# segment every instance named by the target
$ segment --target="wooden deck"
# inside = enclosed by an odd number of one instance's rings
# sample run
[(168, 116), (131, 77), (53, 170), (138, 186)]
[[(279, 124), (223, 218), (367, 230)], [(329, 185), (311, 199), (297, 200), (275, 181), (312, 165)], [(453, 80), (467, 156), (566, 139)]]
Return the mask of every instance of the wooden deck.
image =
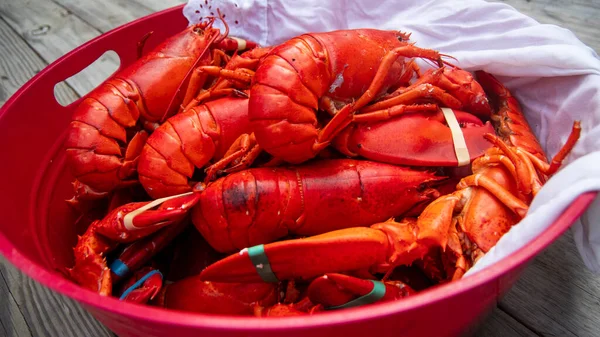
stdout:
[[(100, 34), (134, 19), (185, 2), (181, 0), (32, 0), (28, 1), (0, 0), (0, 106), (4, 103), (15, 91), (40, 70), (67, 52)], [(573, 242), (572, 234), (568, 232), (534, 260), (514, 287), (498, 304), (494, 311), (472, 331), (475, 336), (600, 336), (600, 277), (591, 274), (584, 266)], [(50, 291), (25, 276), (0, 257), (0, 336), (114, 336), (109, 331), (73, 301)], [(581, 40), (600, 52), (600, 25), (596, 22), (600, 14), (600, 2), (596, 0), (510, 0), (506, 2), (542, 23), (556, 24), (572, 30)], [(93, 88), (97, 82), (92, 75), (71, 80), (57, 89), (61, 101), (70, 101)], [(107, 57), (101, 68), (111, 72), (115, 61)]]

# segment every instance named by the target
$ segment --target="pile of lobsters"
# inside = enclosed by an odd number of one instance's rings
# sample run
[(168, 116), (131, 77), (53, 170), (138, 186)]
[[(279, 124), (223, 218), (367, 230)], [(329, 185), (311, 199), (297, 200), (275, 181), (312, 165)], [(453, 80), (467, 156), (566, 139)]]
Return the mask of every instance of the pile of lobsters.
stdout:
[(80, 235), (74, 248), (74, 265), (64, 272), (76, 283), (101, 295), (178, 310), (227, 315), (282, 316), (315, 314), (322, 311), (400, 299), (437, 285), (459, 279), (512, 227), (526, 215), (531, 202), (546, 180), (557, 170), (580, 136), (578, 120), (562, 150), (549, 162), (515, 99), (493, 75), (479, 70), (473, 74), (450, 63), (453, 57), (416, 46), (407, 33), (369, 29), (344, 30), (300, 35), (276, 46), (262, 47), (214, 28), (215, 18), (209, 18), (174, 35), (99, 86), (81, 100), (73, 116), (65, 146), (76, 195), (68, 202), (81, 214), (76, 224)]

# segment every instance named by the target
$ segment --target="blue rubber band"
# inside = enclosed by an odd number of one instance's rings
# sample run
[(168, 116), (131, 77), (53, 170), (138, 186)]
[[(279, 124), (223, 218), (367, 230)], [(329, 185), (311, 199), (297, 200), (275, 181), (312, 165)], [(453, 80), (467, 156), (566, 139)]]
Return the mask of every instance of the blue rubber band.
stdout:
[(119, 259), (115, 259), (111, 264), (109, 268), (110, 268), (113, 273), (119, 277), (124, 277), (130, 273), (130, 268)]
[(256, 270), (259, 275), (265, 282), (274, 283), (279, 282), (278, 278), (276, 277), (271, 268), (268, 258), (265, 253), (264, 249), (264, 245), (259, 245), (248, 248), (248, 255)]
[(160, 274), (161, 280), (163, 279), (163, 275), (158, 270), (154, 270), (148, 273), (131, 286), (125, 290), (125, 292), (121, 295), (120, 300), (124, 300), (126, 297), (128, 295), (134, 290), (141, 286), (147, 279), (156, 274)]
[(357, 298), (342, 305), (329, 307), (325, 308), (328, 310), (348, 308), (358, 306), (374, 303), (384, 297), (386, 291), (384, 283), (378, 281), (370, 280), (374, 286), (371, 292), (363, 296)]

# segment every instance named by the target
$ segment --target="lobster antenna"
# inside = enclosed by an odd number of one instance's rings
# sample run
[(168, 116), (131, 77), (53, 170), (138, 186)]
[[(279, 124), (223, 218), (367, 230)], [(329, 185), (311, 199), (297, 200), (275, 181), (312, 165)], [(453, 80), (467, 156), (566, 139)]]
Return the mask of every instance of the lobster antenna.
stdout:
[(154, 32), (155, 31), (150, 31), (144, 35), (137, 43), (137, 54), (139, 60), (143, 55), (143, 49), (146, 43), (149, 38)]
[(217, 8), (218, 19), (220, 19), (224, 25), (225, 27), (225, 31), (221, 38), (218, 40), (213, 43), (219, 43), (227, 37), (229, 33), (229, 27), (225, 20), (224, 21), (224, 17), (219, 8)]
[[(425, 62), (433, 66), (435, 66), (439, 68), (441, 68), (439, 64), (434, 62), (433, 60), (428, 59), (424, 59)], [(447, 65), (457, 69), (461, 69), (459, 67), (445, 60), (442, 60), (443, 65)], [(452, 60), (458, 61), (456, 58), (450, 55), (446, 54), (440, 54), (440, 57), (444, 57), (454, 59)]]
[[(448, 65), (452, 67), (457, 69), (461, 69), (461, 68), (452, 63), (449, 62), (445, 60), (443, 60), (441, 61), (445, 64), (443, 65)], [(440, 54), (442, 57), (449, 58), (453, 60), (458, 62), (458, 59), (450, 55), (446, 54)]]

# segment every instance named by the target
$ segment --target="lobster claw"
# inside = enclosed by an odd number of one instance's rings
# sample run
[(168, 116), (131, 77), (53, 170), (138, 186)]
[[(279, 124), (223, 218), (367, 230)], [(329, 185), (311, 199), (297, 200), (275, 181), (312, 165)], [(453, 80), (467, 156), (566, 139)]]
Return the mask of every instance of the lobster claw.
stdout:
[(202, 313), (237, 315), (254, 315), (254, 306), (258, 305), (268, 307), (277, 303), (278, 293), (278, 284), (273, 284), (261, 282), (244, 284), (238, 283), (219, 283), (202, 281), (198, 276), (192, 276), (167, 285), (156, 299), (156, 304), (159, 306), (179, 310)]
[(480, 119), (469, 113), (457, 110), (451, 110), (458, 121), (468, 152), (468, 161), (456, 156), (452, 129), (448, 126), (443, 113), (439, 109), (434, 113), (407, 113), (391, 119), (372, 123), (357, 123), (349, 126), (334, 139), (333, 146), (344, 154), (351, 156), (358, 156), (382, 162), (401, 165), (432, 166), (459, 166), (461, 159), (467, 163), (483, 155), (486, 150), (492, 146), (483, 136), (488, 133), (495, 133), (491, 122), (482, 123)]
[[(183, 220), (187, 213), (199, 200), (200, 192), (191, 192), (180, 195), (169, 197), (148, 202), (139, 202), (129, 203), (114, 209), (102, 220), (95, 220), (88, 228), (84, 234), (80, 236), (74, 250), (75, 263), (73, 268), (69, 268), (65, 271), (75, 282), (83, 287), (106, 296), (111, 294), (113, 281), (111, 275), (111, 271), (108, 267), (105, 254), (115, 249), (119, 243), (128, 243), (150, 235), (164, 227)], [(133, 256), (133, 260), (140, 260), (139, 256)]]
[(202, 271), (200, 279), (219, 282), (249, 282), (272, 281), (291, 279), (307, 279), (321, 275), (328, 272), (339, 272), (366, 268), (386, 261), (388, 242), (387, 236), (382, 231), (369, 228), (358, 227), (334, 231), (302, 239), (281, 241), (252, 247), (231, 255), (211, 265)]
[(326, 309), (344, 308), (384, 301), (397, 300), (416, 293), (416, 291), (401, 281), (390, 281), (382, 282), (362, 279), (342, 274), (332, 273), (315, 279), (309, 286), (308, 291), (308, 297), (314, 303), (322, 304)]
[(97, 223), (97, 233), (115, 241), (124, 243), (131, 242), (151, 234), (166, 226), (182, 220), (192, 208), (199, 200), (200, 193), (196, 192), (189, 192), (183, 194), (159, 199), (149, 202), (138, 202), (130, 203), (115, 209), (103, 219)]
[(121, 293), (120, 300), (129, 302), (140, 303), (146, 303), (154, 298), (161, 290), (163, 283), (163, 276), (159, 271), (149, 267), (140, 269), (130, 280), (124, 284), (124, 291)]
[(117, 283), (124, 278), (129, 276), (133, 270), (135, 271), (145, 264), (155, 255), (159, 252), (184, 230), (189, 223), (185, 221), (182, 221), (161, 229), (155, 233), (147, 237), (143, 238), (128, 245), (123, 251), (118, 258), (112, 261), (109, 267), (111, 270), (111, 276), (114, 283)]
[(422, 229), (422, 224), (408, 217), (401, 222), (391, 220), (375, 224), (368, 228), (362, 227), (347, 228), (305, 238), (276, 242), (244, 249), (209, 266), (201, 272), (200, 278), (207, 281), (224, 282), (276, 282), (280, 280), (299, 279), (308, 279), (328, 273), (351, 271), (367, 269), (371, 272), (387, 272), (399, 265), (408, 265), (426, 255), (432, 246), (445, 246), (446, 235), (448, 228), (444, 222), (434, 223), (427, 222), (427, 227)]

